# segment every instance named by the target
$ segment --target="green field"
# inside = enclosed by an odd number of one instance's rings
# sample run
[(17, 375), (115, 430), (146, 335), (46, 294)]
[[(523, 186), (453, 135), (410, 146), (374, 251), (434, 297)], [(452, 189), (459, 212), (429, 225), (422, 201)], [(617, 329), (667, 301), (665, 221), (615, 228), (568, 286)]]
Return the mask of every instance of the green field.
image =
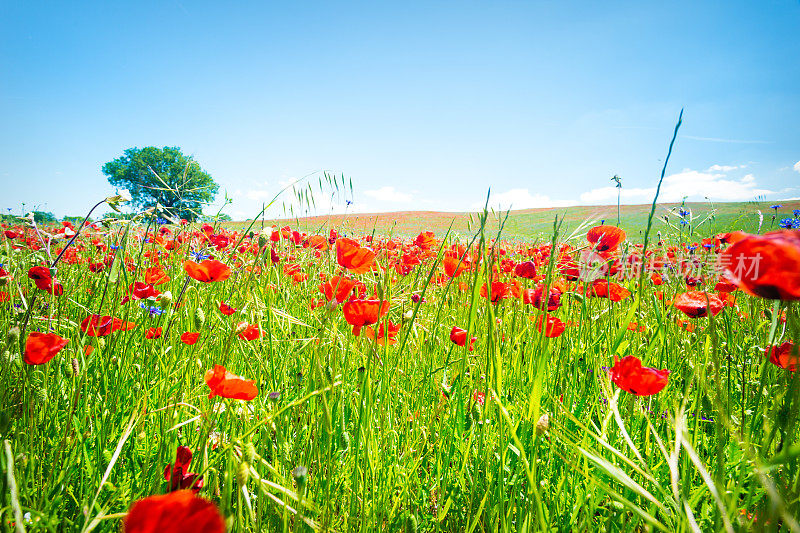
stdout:
[[(478, 213), (421, 211), (320, 216), (289, 219), (282, 218), (258, 220), (254, 228), (259, 229), (264, 225), (296, 225), (310, 232), (318, 228), (331, 227), (342, 227), (359, 235), (373, 232), (384, 235), (392, 232), (398, 236), (411, 237), (423, 231), (445, 232), (452, 223), (453, 231), (463, 235), (470, 234), (470, 215), (473, 221), (472, 230), (476, 227)], [(783, 217), (790, 216), (793, 209), (800, 209), (800, 201), (783, 202), (776, 221), (772, 222), (773, 210), (769, 208), (774, 202), (723, 202), (714, 204), (697, 202), (688, 202), (684, 206), (692, 212), (694, 223), (690, 227), (684, 227), (687, 234), (706, 237), (733, 227), (752, 232), (757, 231), (759, 224), (759, 209), (764, 216), (763, 229), (778, 229), (777, 223)], [(555, 216), (564, 221), (564, 229), (568, 232), (588, 220), (603, 221), (617, 225), (617, 206), (604, 206), (581, 206), (562, 208), (547, 208), (510, 211), (503, 233), (510, 238), (520, 238), (545, 237), (551, 233)], [(643, 234), (652, 204), (621, 205), (620, 226), (632, 237)], [(678, 218), (669, 213), (682, 205), (677, 203), (658, 204), (653, 229), (665, 232), (669, 227), (662, 217), (667, 216), (674, 227), (679, 225)], [(505, 218), (506, 212), (495, 212), (487, 224), (488, 231), (496, 231), (499, 225), (498, 220)], [(249, 221), (230, 224), (232, 228), (245, 229), (250, 225)]]

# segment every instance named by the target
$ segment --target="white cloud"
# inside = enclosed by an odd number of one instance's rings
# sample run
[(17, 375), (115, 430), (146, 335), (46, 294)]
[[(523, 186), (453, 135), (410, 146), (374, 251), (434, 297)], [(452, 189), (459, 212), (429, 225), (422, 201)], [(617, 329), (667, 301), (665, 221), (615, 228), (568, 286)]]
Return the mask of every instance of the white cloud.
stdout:
[(705, 172), (728, 172), (736, 169), (741, 167), (737, 166), (721, 165), (715, 164), (708, 168)]
[[(750, 173), (739, 179), (726, 178), (725, 174), (685, 169), (682, 172), (668, 176), (664, 180), (659, 197), (660, 202), (675, 202), (687, 197), (694, 199), (708, 198), (723, 201), (749, 200), (760, 195), (772, 194), (774, 191), (758, 188), (755, 177)], [(613, 203), (617, 197), (617, 189), (611, 185), (580, 194), (581, 203), (592, 204), (602, 204)], [(622, 188), (620, 197), (627, 203), (644, 203), (652, 201), (656, 188)]]
[(798, 172), (800, 172), (800, 160), (793, 165), (793, 169)]
[(410, 202), (413, 198), (412, 194), (397, 191), (393, 186), (385, 186), (378, 189), (364, 191), (364, 195), (382, 202), (391, 203), (403, 203)]
[[(553, 200), (548, 196), (537, 193), (531, 194), (528, 188), (517, 188), (502, 193), (490, 195), (489, 202), (490, 207), (499, 207), (500, 210), (512, 209), (516, 210), (523, 209), (553, 207), (562, 207), (575, 204), (575, 202), (560, 200)], [(477, 207), (484, 207), (482, 204)]]

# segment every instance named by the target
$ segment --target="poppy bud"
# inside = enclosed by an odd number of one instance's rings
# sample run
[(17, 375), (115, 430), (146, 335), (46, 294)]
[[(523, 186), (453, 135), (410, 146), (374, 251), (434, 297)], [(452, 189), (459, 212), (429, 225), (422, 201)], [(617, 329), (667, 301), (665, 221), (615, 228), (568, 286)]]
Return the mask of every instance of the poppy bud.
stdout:
[(48, 402), (48, 395), (46, 387), (43, 385), (39, 385), (41, 386), (36, 387), (34, 392), (36, 399), (39, 403), (44, 404)]
[(194, 325), (196, 330), (202, 330), (205, 323), (205, 316), (204, 311), (199, 306), (195, 311), (193, 319), (194, 319)]
[(335, 310), (338, 305), (337, 299), (333, 298), (327, 302), (325, 306), (326, 311), (331, 312)]
[(239, 464), (236, 475), (237, 482), (240, 487), (245, 487), (248, 481), (250, 476), (249, 465), (247, 461), (241, 461)]
[(304, 466), (298, 466), (291, 472), (297, 484), (298, 490), (299, 492), (304, 493), (307, 482), (308, 469)]
[(344, 451), (348, 451), (350, 447), (350, 436), (347, 431), (343, 431), (339, 436), (339, 446), (340, 450)]
[(402, 317), (403, 322), (407, 322), (411, 320), (413, 316), (413, 310), (409, 310), (405, 312)]
[(0, 279), (0, 286), (4, 286), (7, 285), (8, 281), (8, 277), (6, 276), (1, 276)]
[(105, 339), (101, 338), (96, 338), (97, 346), (98, 348), (102, 350), (105, 346)]
[(127, 189), (123, 189), (118, 191), (116, 195), (112, 196), (106, 198), (106, 202), (115, 212), (120, 212), (120, 206), (131, 201), (133, 199)]
[(20, 337), (20, 327), (14, 326), (8, 330), (7, 337), (7, 341), (9, 345), (16, 343)]
[(358, 375), (358, 379), (359, 385), (363, 384), (365, 376), (365, 367), (361, 366), (362, 367), (359, 367), (357, 371)]
[(255, 461), (256, 453), (254, 446), (251, 442), (247, 442), (244, 448), (244, 455), (248, 463), (251, 463)]
[(72, 376), (78, 376), (79, 374), (79, 363), (77, 359), (78, 358), (72, 358), (71, 363)]
[(166, 291), (161, 294), (158, 300), (158, 304), (161, 309), (164, 310), (168, 309), (172, 304), (173, 302), (173, 298), (171, 292), (171, 291)]
[(404, 533), (417, 533), (418, 524), (416, 516), (410, 513), (406, 517), (404, 524)]
[(548, 432), (550, 427), (549, 422), (549, 416), (546, 412), (545, 414), (541, 415), (539, 419), (536, 424), (536, 434), (541, 435)]
[(234, 331), (235, 335), (238, 335), (245, 331), (246, 328), (247, 330), (248, 324), (247, 322), (241, 322), (239, 323), (238, 323)]
[(258, 242), (259, 248), (263, 248), (265, 246), (270, 242), (271, 230), (266, 229), (261, 231), (258, 235)]

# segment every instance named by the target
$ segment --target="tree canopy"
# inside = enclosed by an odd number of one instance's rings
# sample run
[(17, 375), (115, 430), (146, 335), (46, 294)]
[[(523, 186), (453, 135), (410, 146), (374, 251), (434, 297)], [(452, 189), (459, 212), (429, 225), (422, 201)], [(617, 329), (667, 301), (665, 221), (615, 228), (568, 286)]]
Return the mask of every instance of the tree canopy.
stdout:
[(202, 216), (202, 207), (212, 202), (217, 194), (219, 187), (208, 173), (190, 156), (185, 156), (178, 147), (146, 147), (141, 149), (133, 147), (125, 150), (124, 155), (107, 163), (102, 167), (102, 171), (113, 186), (128, 189), (134, 206), (145, 209), (158, 206), (161, 210), (160, 214), (192, 221)]

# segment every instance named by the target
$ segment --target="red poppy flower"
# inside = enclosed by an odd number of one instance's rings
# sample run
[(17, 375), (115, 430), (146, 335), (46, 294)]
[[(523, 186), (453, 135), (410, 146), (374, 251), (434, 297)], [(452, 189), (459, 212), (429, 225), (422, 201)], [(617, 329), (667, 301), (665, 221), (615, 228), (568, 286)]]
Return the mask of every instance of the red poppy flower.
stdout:
[(331, 279), (319, 286), (319, 290), (325, 295), (328, 301), (335, 300), (339, 303), (343, 302), (349, 298), (356, 285), (356, 281), (345, 277), (333, 276)]
[(164, 470), (164, 479), (170, 482), (170, 491), (174, 491), (180, 489), (190, 489), (196, 494), (203, 487), (204, 483), (202, 476), (195, 473), (189, 473), (188, 469), (192, 459), (192, 453), (189, 447), (183, 446), (177, 447), (175, 463), (167, 465)]
[(355, 273), (365, 273), (371, 270), (375, 257), (375, 253), (370, 249), (365, 247), (361, 247), (357, 241), (347, 238), (341, 238), (336, 241), (336, 254), (338, 264), (347, 269)]
[(70, 340), (64, 339), (54, 333), (49, 333), (31, 332), (26, 339), (26, 346), (24, 354), (24, 360), (25, 364), (38, 365), (46, 363), (65, 347)]
[(676, 296), (674, 300), (673, 305), (691, 318), (707, 317), (709, 308), (714, 317), (723, 309), (723, 303), (716, 295), (700, 291), (689, 291), (691, 292), (682, 293)]
[(234, 374), (226, 370), (224, 366), (219, 365), (215, 365), (213, 369), (206, 371), (204, 379), (211, 390), (208, 398), (212, 399), (216, 396), (233, 399), (250, 400), (254, 399), (258, 393), (254, 380), (248, 380)]
[(540, 285), (534, 289), (528, 289), (523, 292), (523, 303), (527, 304), (531, 304), (538, 309), (550, 311), (554, 311), (560, 308), (562, 304), (560, 300), (561, 291), (555, 288), (548, 289), (549, 295), (546, 303), (543, 298), (544, 286)]
[(663, 284), (664, 283), (664, 279), (661, 273), (654, 273), (650, 276), (651, 282), (652, 282), (654, 286), (659, 286)]
[(162, 328), (160, 327), (151, 327), (146, 330), (145, 334), (145, 338), (148, 339), (157, 339), (161, 337), (162, 335)]
[(389, 307), (389, 301), (369, 300), (351, 300), (343, 305), (343, 312), (346, 322), (353, 326), (353, 334), (357, 336), (359, 335), (363, 326), (374, 324), (383, 316), (387, 314)]
[(121, 319), (106, 315), (102, 316), (97, 314), (93, 314), (85, 318), (81, 323), (81, 330), (89, 336), (94, 337), (104, 337), (115, 331), (132, 329), (136, 327), (136, 323), (122, 321)]
[[(546, 325), (544, 328), (544, 336), (550, 338), (556, 338), (563, 334), (566, 326), (559, 318), (548, 315), (546, 319)], [(537, 322), (537, 328), (540, 333), (543, 329), (543, 321), (544, 315), (539, 315)]]
[(388, 337), (388, 344), (392, 345), (396, 343), (396, 337), (401, 328), (401, 324), (395, 324), (388, 319), (388, 329), (385, 323), (381, 323), (376, 337), (374, 329), (368, 326), (364, 330), (365, 337), (371, 340), (375, 340), (378, 345), (383, 345)]
[(593, 282), (589, 288), (588, 286), (588, 294), (594, 296), (602, 298), (607, 298), (614, 302), (618, 302), (631, 296), (631, 292), (622, 286), (616, 283), (610, 283), (603, 279), (601, 279)]
[(714, 288), (715, 291), (719, 292), (728, 293), (732, 293), (737, 289), (737, 285), (726, 277), (722, 276), (717, 282)]
[(800, 353), (794, 343), (789, 341), (777, 346), (767, 348), (766, 353), (770, 362), (780, 367), (795, 373), (800, 366)]
[(535, 278), (537, 274), (537, 270), (535, 265), (532, 261), (528, 261), (517, 264), (514, 268), (514, 272), (516, 276), (531, 279)]
[(643, 367), (641, 361), (636, 357), (632, 355), (627, 355), (619, 361), (616, 355), (614, 358), (614, 366), (608, 371), (610, 379), (619, 387), (627, 392), (639, 396), (649, 396), (657, 393), (664, 389), (668, 382), (669, 370), (657, 370), (653, 368)]
[(419, 234), (414, 241), (414, 244), (425, 250), (429, 249), (436, 244), (435, 235), (433, 232), (427, 231)]
[(184, 269), (190, 277), (198, 281), (206, 283), (222, 281), (227, 280), (231, 273), (231, 269), (222, 262), (208, 259), (203, 261), (199, 264), (190, 260), (184, 261)]
[(243, 328), (241, 332), (237, 335), (240, 339), (250, 341), (258, 339), (261, 335), (258, 325), (250, 324), (243, 322), (239, 324), (237, 330)]
[(180, 338), (183, 343), (187, 345), (193, 345), (199, 340), (200, 333), (196, 332), (184, 332)]
[[(491, 301), (493, 304), (497, 304), (503, 299), (510, 297), (512, 294), (511, 286), (507, 283), (499, 282), (492, 282), (491, 287)], [(480, 295), (485, 298), (489, 297), (487, 286), (487, 284), (483, 284), (480, 290)]]
[(170, 278), (163, 269), (162, 267), (158, 266), (154, 266), (147, 269), (144, 274), (145, 283), (153, 285), (160, 285), (170, 281)]
[(464, 271), (468, 269), (468, 264), (466, 256), (463, 261), (460, 261), (460, 257), (446, 256), (443, 261), (445, 273), (447, 274), (447, 276), (452, 278), (460, 276)]
[(219, 307), (220, 312), (224, 315), (227, 316), (234, 314), (237, 310), (236, 308), (232, 307), (224, 302), (220, 302)]
[(728, 276), (741, 288), (749, 293), (763, 298), (787, 300), (800, 300), (800, 230), (783, 230), (760, 235), (748, 235), (732, 244), (720, 257), (720, 264), (724, 265)]
[(125, 303), (130, 300), (136, 301), (141, 299), (154, 298), (161, 294), (160, 291), (156, 290), (152, 285), (137, 281), (130, 285), (129, 290), (129, 294), (124, 298), (122, 303)]
[(606, 225), (600, 225), (589, 230), (587, 234), (587, 240), (591, 243), (596, 245), (594, 249), (601, 252), (606, 251), (612, 251), (618, 248), (619, 244), (625, 240), (626, 235), (624, 231), (617, 227)]
[[(462, 347), (466, 345), (467, 335), (467, 331), (458, 327), (454, 326), (450, 333), (450, 340), (455, 344)], [(469, 351), (474, 351), (474, 345), (477, 340), (477, 337), (471, 337), (469, 345)]]
[(179, 490), (164, 495), (152, 496), (135, 502), (131, 507), (128, 514), (124, 520), (124, 533), (184, 533), (190, 531), (194, 533), (225, 533), (224, 519), (215, 505), (210, 501), (197, 497), (190, 490)]
[(309, 247), (319, 250), (327, 250), (329, 247), (328, 240), (324, 236), (318, 235), (311, 235), (307, 240)]
[(47, 267), (41, 266), (30, 267), (28, 273), (28, 277), (33, 280), (36, 286), (40, 289), (56, 296), (59, 296), (63, 294), (63, 286), (57, 281), (52, 278), (50, 271)]

